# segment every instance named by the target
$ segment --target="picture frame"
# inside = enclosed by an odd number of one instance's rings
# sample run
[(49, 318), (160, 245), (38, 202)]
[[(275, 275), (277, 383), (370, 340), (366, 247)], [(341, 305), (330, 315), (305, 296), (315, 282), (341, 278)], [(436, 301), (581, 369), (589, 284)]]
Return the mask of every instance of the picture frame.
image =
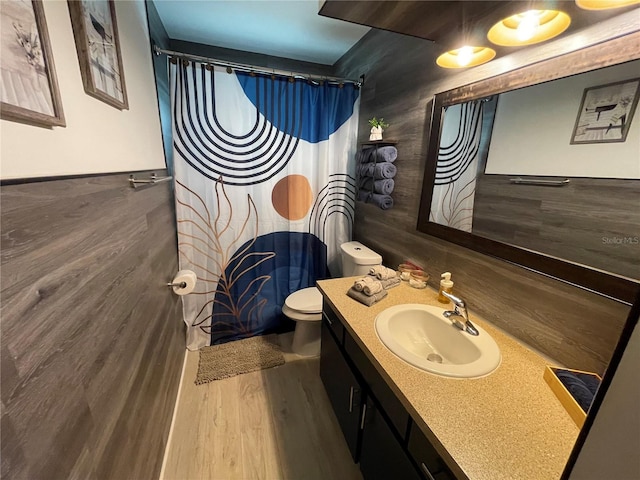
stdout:
[(42, 127), (66, 126), (58, 83), (42, 0), (24, 1), (4, 1), (0, 12), (1, 31), (5, 31), (0, 49), (0, 118), (11, 121)]
[(113, 0), (68, 0), (69, 10), (83, 84), (86, 93), (120, 110), (129, 109), (125, 82), (123, 64), (116, 17), (115, 4)]
[(637, 107), (640, 94), (640, 77), (617, 82), (585, 88), (571, 138), (570, 144), (585, 144), (604, 143), (625, 142), (628, 134), (635, 111)]

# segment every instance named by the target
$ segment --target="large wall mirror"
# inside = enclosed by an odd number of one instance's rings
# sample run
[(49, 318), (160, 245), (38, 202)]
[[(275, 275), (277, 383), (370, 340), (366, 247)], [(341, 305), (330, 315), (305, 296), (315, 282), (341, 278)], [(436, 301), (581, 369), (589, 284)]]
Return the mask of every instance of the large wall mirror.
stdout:
[(546, 61), (437, 95), (433, 100), (428, 152), (418, 223), (418, 230), (568, 282), (627, 303), (632, 303), (640, 285), (640, 115), (638, 111), (640, 92), (640, 54), (636, 50), (638, 33)]

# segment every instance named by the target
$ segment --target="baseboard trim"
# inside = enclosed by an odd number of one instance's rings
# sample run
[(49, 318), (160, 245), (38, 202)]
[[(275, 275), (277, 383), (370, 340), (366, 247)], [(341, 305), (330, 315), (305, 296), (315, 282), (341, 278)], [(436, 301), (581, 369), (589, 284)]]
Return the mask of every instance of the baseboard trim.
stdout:
[(178, 410), (179, 404), (182, 388), (186, 367), (188, 350), (185, 349), (184, 357), (181, 375), (175, 403), (174, 406), (170, 428), (164, 453), (162, 465), (159, 480), (163, 480), (165, 476), (165, 472), (168, 455), (171, 446), (175, 423)]

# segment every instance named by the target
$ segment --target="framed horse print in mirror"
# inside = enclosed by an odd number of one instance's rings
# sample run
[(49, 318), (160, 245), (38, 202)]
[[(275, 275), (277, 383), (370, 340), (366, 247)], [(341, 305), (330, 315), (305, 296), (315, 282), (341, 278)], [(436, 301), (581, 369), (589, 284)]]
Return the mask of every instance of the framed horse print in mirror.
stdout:
[(613, 83), (585, 88), (570, 144), (625, 142), (638, 101), (640, 92), (640, 78), (636, 78)]

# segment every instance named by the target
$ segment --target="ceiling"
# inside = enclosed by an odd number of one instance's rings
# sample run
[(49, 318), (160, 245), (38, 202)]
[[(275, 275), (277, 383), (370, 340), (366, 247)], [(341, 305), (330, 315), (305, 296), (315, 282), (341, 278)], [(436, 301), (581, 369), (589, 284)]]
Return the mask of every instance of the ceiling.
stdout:
[(318, 15), (319, 0), (196, 0), (153, 0), (156, 8), (169, 37), (174, 39), (276, 56), (328, 65), (332, 65), (368, 32), (370, 28)]

